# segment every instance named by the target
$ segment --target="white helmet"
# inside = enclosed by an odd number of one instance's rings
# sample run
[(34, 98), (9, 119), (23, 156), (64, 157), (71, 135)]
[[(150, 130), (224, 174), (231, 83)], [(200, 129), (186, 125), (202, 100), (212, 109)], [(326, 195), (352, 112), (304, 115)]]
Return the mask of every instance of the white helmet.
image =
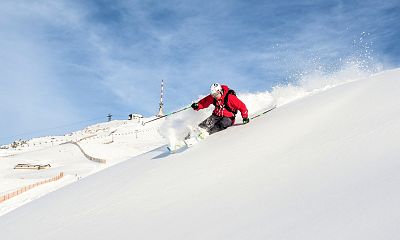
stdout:
[(222, 88), (220, 84), (219, 83), (215, 83), (211, 85), (210, 89), (211, 95), (214, 95), (218, 93), (218, 92), (222, 93)]

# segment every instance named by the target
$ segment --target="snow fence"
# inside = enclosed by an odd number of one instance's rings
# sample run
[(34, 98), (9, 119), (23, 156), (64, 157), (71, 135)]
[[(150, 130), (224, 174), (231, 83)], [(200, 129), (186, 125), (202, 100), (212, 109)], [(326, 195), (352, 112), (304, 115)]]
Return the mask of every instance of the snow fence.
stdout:
[(51, 182), (56, 181), (60, 179), (64, 176), (64, 173), (62, 171), (60, 174), (52, 178), (39, 182), (34, 184), (28, 185), (19, 189), (15, 191), (2, 196), (0, 196), (0, 203), (5, 201), (11, 198), (21, 194), (29, 190), (41, 185)]

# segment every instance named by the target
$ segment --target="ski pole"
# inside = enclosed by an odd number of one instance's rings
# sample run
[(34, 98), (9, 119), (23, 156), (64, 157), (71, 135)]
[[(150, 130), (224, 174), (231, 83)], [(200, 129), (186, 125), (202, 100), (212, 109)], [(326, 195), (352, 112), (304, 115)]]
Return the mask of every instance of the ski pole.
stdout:
[[(253, 116), (248, 119), (252, 120), (265, 114), (273, 110), (277, 107), (275, 104), (274, 106), (268, 109), (263, 112)], [(237, 126), (244, 125), (244, 123), (235, 123), (235, 124), (231, 126)]]
[(250, 119), (252, 120), (253, 119), (261, 116), (262, 115), (263, 115), (271, 111), (276, 108), (276, 105), (273, 106), (273, 107), (267, 110), (266, 110), (263, 112), (251, 117)]
[(157, 118), (151, 120), (143, 123), (142, 125), (144, 125), (151, 122), (158, 120), (165, 117), (173, 115), (180, 112), (188, 109), (192, 107), (191, 106), (187, 106), (187, 107), (181, 109), (173, 112), (169, 113)]

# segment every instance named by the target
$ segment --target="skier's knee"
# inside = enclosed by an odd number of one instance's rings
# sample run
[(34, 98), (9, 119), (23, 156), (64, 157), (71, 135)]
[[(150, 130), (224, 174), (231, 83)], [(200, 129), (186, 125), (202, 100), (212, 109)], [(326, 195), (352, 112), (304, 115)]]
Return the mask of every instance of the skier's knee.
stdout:
[(229, 118), (225, 117), (219, 122), (220, 128), (225, 129), (230, 126), (232, 125), (232, 120)]

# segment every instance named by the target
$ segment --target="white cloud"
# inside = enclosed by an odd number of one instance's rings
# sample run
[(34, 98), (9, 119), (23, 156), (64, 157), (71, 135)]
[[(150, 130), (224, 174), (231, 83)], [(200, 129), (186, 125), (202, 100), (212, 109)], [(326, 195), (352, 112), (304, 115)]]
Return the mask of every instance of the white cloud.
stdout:
[[(0, 109), (2, 117), (0, 121), (0, 143), (9, 142), (16, 138), (23, 138), (29, 135), (15, 136), (21, 133), (29, 133), (38, 130), (69, 123), (79, 117), (79, 111), (69, 103), (68, 96), (64, 95), (60, 83), (60, 78), (55, 70), (53, 49), (47, 47), (46, 32), (36, 30), (42, 27), (55, 16), (54, 8), (46, 9), (35, 3), (30, 4), (19, 2), (14, 4), (2, 2), (0, 13), (0, 33), (1, 37), (0, 42), (1, 53), (0, 64), (0, 92)], [(41, 132), (45, 134), (49, 132)]]

